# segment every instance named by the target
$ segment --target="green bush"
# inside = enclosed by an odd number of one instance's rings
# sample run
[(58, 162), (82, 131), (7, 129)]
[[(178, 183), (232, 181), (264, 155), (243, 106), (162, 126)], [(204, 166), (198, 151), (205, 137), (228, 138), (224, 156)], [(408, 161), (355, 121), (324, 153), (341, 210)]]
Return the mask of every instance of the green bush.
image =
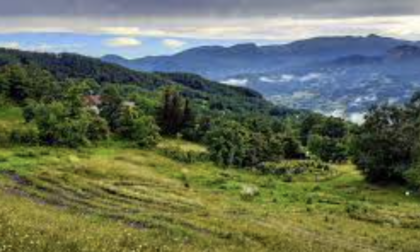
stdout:
[(419, 165), (416, 165), (416, 166), (407, 171), (404, 175), (405, 178), (408, 182), (411, 187), (415, 190), (419, 191), (420, 189), (420, 169)]
[(131, 140), (135, 141), (139, 147), (153, 147), (157, 145), (160, 140), (159, 129), (153, 117), (147, 116), (141, 116), (140, 118), (136, 119), (133, 123), (130, 134), (131, 136)]
[(39, 135), (39, 131), (36, 126), (30, 125), (32, 126), (29, 126), (17, 128), (11, 131), (10, 136), (10, 142), (14, 144), (29, 145), (35, 145), (39, 144), (40, 140)]
[(165, 147), (167, 148), (160, 149), (160, 153), (165, 156), (167, 157), (183, 163), (192, 164), (190, 163), (204, 162), (209, 161), (209, 158), (207, 153), (194, 151), (183, 151), (177, 148), (173, 147)]
[(209, 149), (210, 155), (211, 160), (215, 162), (220, 165), (229, 166), (237, 166), (241, 167), (246, 165), (245, 160), (247, 157), (247, 153), (249, 149), (250, 133), (247, 129), (237, 122), (233, 121), (224, 121), (217, 125), (206, 134), (206, 142)]
[(347, 151), (344, 143), (339, 139), (332, 138), (325, 136), (316, 135), (312, 135), (309, 139), (308, 146), (308, 150), (314, 155), (320, 159), (324, 162), (330, 162), (337, 163), (344, 162), (347, 158)]
[(100, 116), (94, 116), (88, 126), (87, 132), (87, 136), (89, 140), (94, 141), (99, 141), (108, 139), (110, 135), (110, 129), (109, 129), (107, 121), (102, 118), (98, 117)]
[(304, 174), (310, 172), (317, 172), (321, 173), (325, 172), (329, 172), (331, 168), (326, 164), (319, 162), (315, 161), (295, 160), (290, 160), (274, 163), (266, 163), (260, 164), (257, 168), (261, 173), (288, 177), (289, 176)]
[(66, 146), (74, 148), (89, 145), (92, 141), (96, 141), (106, 139), (109, 135), (108, 127), (106, 122), (86, 108), (82, 107), (78, 101), (72, 102), (66, 100), (65, 102), (55, 102), (48, 104), (34, 103), (25, 108), (26, 119), (35, 123), (39, 131), (39, 139), (42, 144)]

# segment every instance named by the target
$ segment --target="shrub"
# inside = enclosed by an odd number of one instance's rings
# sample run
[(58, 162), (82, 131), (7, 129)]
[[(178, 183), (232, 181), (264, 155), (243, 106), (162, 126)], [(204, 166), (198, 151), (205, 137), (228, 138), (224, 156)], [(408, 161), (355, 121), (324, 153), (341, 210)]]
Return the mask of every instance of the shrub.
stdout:
[(205, 162), (209, 160), (208, 154), (204, 152), (192, 151), (183, 151), (175, 147), (165, 147), (167, 148), (160, 149), (161, 154), (177, 161), (189, 164), (199, 162)]
[(280, 176), (290, 177), (294, 175), (298, 175), (310, 172), (328, 172), (331, 168), (326, 164), (316, 161), (294, 160), (288, 160), (290, 161), (285, 161), (274, 163), (263, 163), (257, 167), (258, 171), (264, 174), (268, 174)]
[(212, 160), (220, 165), (229, 166), (240, 166), (240, 167), (245, 165), (245, 160), (249, 147), (248, 143), (250, 138), (248, 130), (238, 123), (234, 121), (223, 121), (223, 122), (211, 129), (206, 135), (206, 142), (209, 149), (211, 161)]
[(131, 134), (131, 139), (135, 141), (139, 147), (152, 147), (156, 146), (160, 139), (159, 130), (159, 128), (155, 122), (154, 118), (149, 116), (143, 116), (135, 120), (132, 126), (130, 136)]
[(53, 127), (50, 132), (48, 130), (44, 136), (44, 140), (49, 144), (56, 145), (62, 145), (74, 148), (89, 145), (90, 142), (88, 138), (87, 133), (89, 125), (89, 121), (84, 119), (77, 119), (75, 120), (67, 119)]
[(418, 164), (416, 166), (407, 171), (404, 175), (405, 178), (408, 182), (411, 187), (415, 190), (420, 190), (420, 168)]
[(98, 141), (105, 140), (109, 138), (110, 132), (107, 121), (97, 116), (93, 118), (89, 124), (87, 131), (87, 138), (92, 141)]
[(343, 162), (347, 159), (347, 151), (345, 146), (342, 140), (332, 138), (318, 135), (314, 135), (309, 138), (308, 148), (311, 153), (320, 159), (325, 162), (332, 162), (336, 163)]
[(13, 130), (12, 131), (10, 135), (10, 141), (15, 144), (31, 145), (35, 145), (39, 144), (40, 139), (39, 138), (39, 131), (36, 126), (30, 125), (32, 126), (29, 126), (17, 128)]
[[(60, 145), (75, 148), (88, 145), (93, 141), (104, 140), (109, 136), (109, 132), (107, 122), (87, 109), (80, 107), (74, 106), (60, 102), (54, 102), (50, 104), (32, 104), (25, 108), (25, 116), (27, 121), (33, 121), (38, 129), (39, 141), (44, 144), (51, 145)], [(22, 138), (20, 132), (16, 132), (15, 137), (15, 141), (27, 141)]]

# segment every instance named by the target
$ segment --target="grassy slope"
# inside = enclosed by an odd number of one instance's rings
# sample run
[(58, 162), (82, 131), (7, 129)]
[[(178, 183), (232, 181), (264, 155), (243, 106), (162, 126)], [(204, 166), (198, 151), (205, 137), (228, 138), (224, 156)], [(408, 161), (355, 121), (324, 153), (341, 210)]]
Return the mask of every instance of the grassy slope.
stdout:
[[(318, 183), (306, 177), (307, 182), (286, 183), (274, 177), (258, 175), (248, 171), (221, 169), (209, 163), (186, 165), (159, 155), (160, 151), (148, 151), (129, 149), (114, 145), (81, 151), (37, 147), (0, 149), (0, 251), (225, 251), (381, 251), (417, 251), (420, 246), (420, 219), (418, 213), (419, 199), (415, 197), (406, 197), (402, 188), (379, 188), (366, 184), (359, 173), (351, 165), (338, 167), (338, 172), (328, 180)], [(203, 151), (202, 147), (179, 141), (166, 140), (159, 148), (180, 146), (186, 151)], [(240, 196), (243, 186), (257, 186), (260, 194), (251, 200), (245, 200)], [(8, 120), (20, 117), (18, 112), (9, 110), (2, 112)]]

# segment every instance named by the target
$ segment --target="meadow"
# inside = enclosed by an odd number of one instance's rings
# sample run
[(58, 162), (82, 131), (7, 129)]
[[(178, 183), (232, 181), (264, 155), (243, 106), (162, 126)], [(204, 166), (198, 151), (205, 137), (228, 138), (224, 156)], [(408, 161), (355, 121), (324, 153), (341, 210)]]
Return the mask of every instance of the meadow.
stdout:
[[(414, 251), (420, 251), (420, 216), (418, 211), (419, 201), (417, 196), (406, 196), (403, 188), (393, 187), (382, 188), (368, 185), (352, 165), (334, 166), (335, 172), (318, 182), (310, 175), (287, 183), (277, 176), (259, 174), (253, 171), (219, 168), (208, 162), (189, 164), (178, 162), (163, 156), (158, 151), (144, 151), (111, 144), (108, 146), (83, 150), (57, 149), (38, 147), (25, 148), (21, 147), (2, 149), (0, 159), (1, 186), (0, 223), (0, 251)], [(167, 144), (159, 147), (182, 145), (184, 149), (202, 151), (201, 147), (181, 141), (166, 140)]]
[[(418, 195), (406, 195), (406, 189), (398, 186), (379, 187), (366, 183), (362, 175), (350, 164), (336, 165), (322, 173), (311, 171), (289, 177), (262, 173), (253, 170), (218, 167), (203, 158), (194, 158), (205, 156), (207, 151), (203, 146), (180, 140), (164, 139), (155, 149), (141, 150), (124, 143), (111, 141), (102, 143), (95, 147), (78, 149), (38, 147), (7, 146), (0, 149), (0, 252), (73, 251), (272, 251), (324, 252), (329, 251), (397, 251), (418, 252), (420, 247), (420, 214), (418, 210), (420, 201)], [(1, 122), (9, 127), (17, 126), (22, 123), (20, 110), (12, 109), (3, 109), (0, 114)]]

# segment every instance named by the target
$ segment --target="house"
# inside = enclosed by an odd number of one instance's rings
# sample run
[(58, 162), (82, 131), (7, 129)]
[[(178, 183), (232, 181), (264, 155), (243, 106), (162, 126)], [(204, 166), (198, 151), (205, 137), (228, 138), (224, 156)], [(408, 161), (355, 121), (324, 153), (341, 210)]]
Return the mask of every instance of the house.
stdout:
[(99, 107), (102, 103), (102, 97), (99, 95), (88, 95), (84, 97), (84, 104), (95, 113), (99, 115), (100, 111)]
[(98, 107), (102, 104), (102, 97), (99, 95), (88, 95), (84, 97), (84, 102), (86, 106), (91, 107), (95, 106)]

